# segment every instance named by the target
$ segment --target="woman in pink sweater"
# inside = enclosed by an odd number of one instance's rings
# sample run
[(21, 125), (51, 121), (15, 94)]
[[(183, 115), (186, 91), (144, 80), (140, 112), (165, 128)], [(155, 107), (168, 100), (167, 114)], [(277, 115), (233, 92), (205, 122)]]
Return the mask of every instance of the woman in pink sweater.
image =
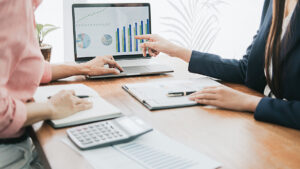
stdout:
[[(31, 142), (23, 128), (36, 122), (49, 119), (57, 119), (66, 117), (80, 111), (91, 108), (92, 104), (86, 100), (75, 97), (74, 91), (62, 91), (51, 98), (48, 102), (42, 103), (33, 102), (32, 99), (34, 93), (40, 84), (74, 75), (90, 75), (113, 74), (117, 74), (123, 69), (113, 60), (113, 56), (99, 57), (87, 63), (75, 65), (51, 65), (44, 61), (36, 37), (34, 12), (39, 3), (39, 0), (0, 0), (0, 168), (30, 168), (33, 166), (40, 166), (35, 160), (32, 142)], [(105, 68), (104, 64), (108, 64), (111, 68)]]

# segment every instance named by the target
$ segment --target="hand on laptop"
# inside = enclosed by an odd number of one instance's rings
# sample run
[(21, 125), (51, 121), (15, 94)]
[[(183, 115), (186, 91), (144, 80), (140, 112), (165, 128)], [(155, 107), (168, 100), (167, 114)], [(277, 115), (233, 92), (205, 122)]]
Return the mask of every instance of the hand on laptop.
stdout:
[(149, 55), (154, 57), (158, 55), (161, 52), (168, 54), (169, 56), (176, 57), (180, 58), (187, 62), (189, 62), (192, 52), (191, 50), (181, 47), (165, 39), (158, 35), (153, 35), (151, 34), (147, 35), (135, 36), (136, 39), (140, 39), (149, 40), (141, 45), (141, 48), (143, 48), (143, 55), (146, 56), (146, 52), (148, 49)]
[[(82, 64), (85, 69), (86, 75), (93, 76), (109, 74), (116, 74), (116, 75), (123, 71), (122, 67), (114, 60), (113, 56), (99, 56), (94, 59), (88, 62)], [(105, 65), (108, 65), (108, 67), (105, 67)]]

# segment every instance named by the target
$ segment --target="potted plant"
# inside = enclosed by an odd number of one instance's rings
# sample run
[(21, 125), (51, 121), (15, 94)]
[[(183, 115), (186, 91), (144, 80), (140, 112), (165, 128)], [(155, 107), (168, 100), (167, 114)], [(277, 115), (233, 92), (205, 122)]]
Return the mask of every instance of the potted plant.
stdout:
[(49, 24), (37, 24), (36, 27), (37, 32), (37, 36), (39, 43), (40, 48), (45, 60), (49, 62), (51, 57), (51, 54), (52, 46), (48, 44), (44, 44), (43, 42), (45, 38), (45, 36), (49, 34), (51, 32), (59, 28), (53, 25)]

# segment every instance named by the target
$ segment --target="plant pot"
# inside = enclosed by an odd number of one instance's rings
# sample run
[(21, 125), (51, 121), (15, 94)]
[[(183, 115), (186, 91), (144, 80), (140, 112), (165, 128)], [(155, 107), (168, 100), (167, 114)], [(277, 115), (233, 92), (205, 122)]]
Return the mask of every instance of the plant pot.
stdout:
[(50, 62), (51, 56), (51, 54), (52, 46), (48, 44), (42, 44), (40, 47), (40, 48), (45, 60), (49, 62)]

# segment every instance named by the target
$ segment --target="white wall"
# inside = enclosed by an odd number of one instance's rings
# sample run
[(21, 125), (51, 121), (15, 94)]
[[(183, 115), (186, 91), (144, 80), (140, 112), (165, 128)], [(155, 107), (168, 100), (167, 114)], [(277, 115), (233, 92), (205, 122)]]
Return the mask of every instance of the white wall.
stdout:
[(53, 47), (52, 51), (51, 62), (57, 63), (58, 62), (63, 62), (64, 60), (64, 41), (63, 34), (64, 36), (63, 29), (63, 7), (62, 2), (65, 0), (43, 0), (42, 4), (38, 7), (35, 13), (37, 23), (49, 24), (53, 24), (60, 27), (61, 28), (47, 35), (45, 42), (51, 44)]
[[(263, 0), (223, 0), (224, 3), (217, 5), (217, 12), (213, 9), (206, 9), (205, 13), (208, 15), (214, 15), (218, 18), (213, 25), (218, 31), (216, 38), (211, 46), (207, 51), (220, 55), (226, 58), (241, 58), (245, 52), (247, 46), (251, 43), (253, 35), (255, 34), (259, 25), (261, 11), (263, 4)], [(37, 22), (54, 24), (62, 28), (50, 34), (45, 41), (53, 45), (53, 53), (51, 61), (54, 63), (73, 60), (73, 51), (72, 30), (70, 16), (71, 18), (71, 5), (74, 0), (44, 0), (40, 7), (36, 10), (36, 18)], [(177, 17), (178, 13), (170, 3), (168, 0), (87, 0), (89, 2), (98, 2), (102, 3), (117, 2), (150, 2), (152, 6), (152, 23), (153, 33), (163, 34), (167, 38), (174, 37), (177, 41), (181, 41), (180, 37), (172, 36), (165, 31), (171, 29), (161, 23), (166, 23), (164, 17)], [(179, 2), (182, 1), (186, 6), (186, 3), (198, 1), (201, 3), (208, 1), (206, 0), (170, 0), (181, 11), (183, 7)], [(200, 12), (201, 8), (193, 8), (195, 14), (196, 13)], [(188, 44), (187, 47), (196, 49), (199, 47), (194, 47)], [(215, 2), (220, 2), (220, 0), (210, 0), (210, 2), (217, 1)], [(85, 0), (75, 0), (81, 2)], [(66, 18), (64, 23), (64, 17)]]
[(212, 48), (211, 52), (219, 54), (226, 58), (241, 58), (245, 54), (247, 47), (251, 44), (253, 36), (255, 35), (259, 27), (261, 14), (264, 0), (225, 0), (230, 4), (221, 9), (222, 16), (220, 19), (221, 30), (215, 43)]

